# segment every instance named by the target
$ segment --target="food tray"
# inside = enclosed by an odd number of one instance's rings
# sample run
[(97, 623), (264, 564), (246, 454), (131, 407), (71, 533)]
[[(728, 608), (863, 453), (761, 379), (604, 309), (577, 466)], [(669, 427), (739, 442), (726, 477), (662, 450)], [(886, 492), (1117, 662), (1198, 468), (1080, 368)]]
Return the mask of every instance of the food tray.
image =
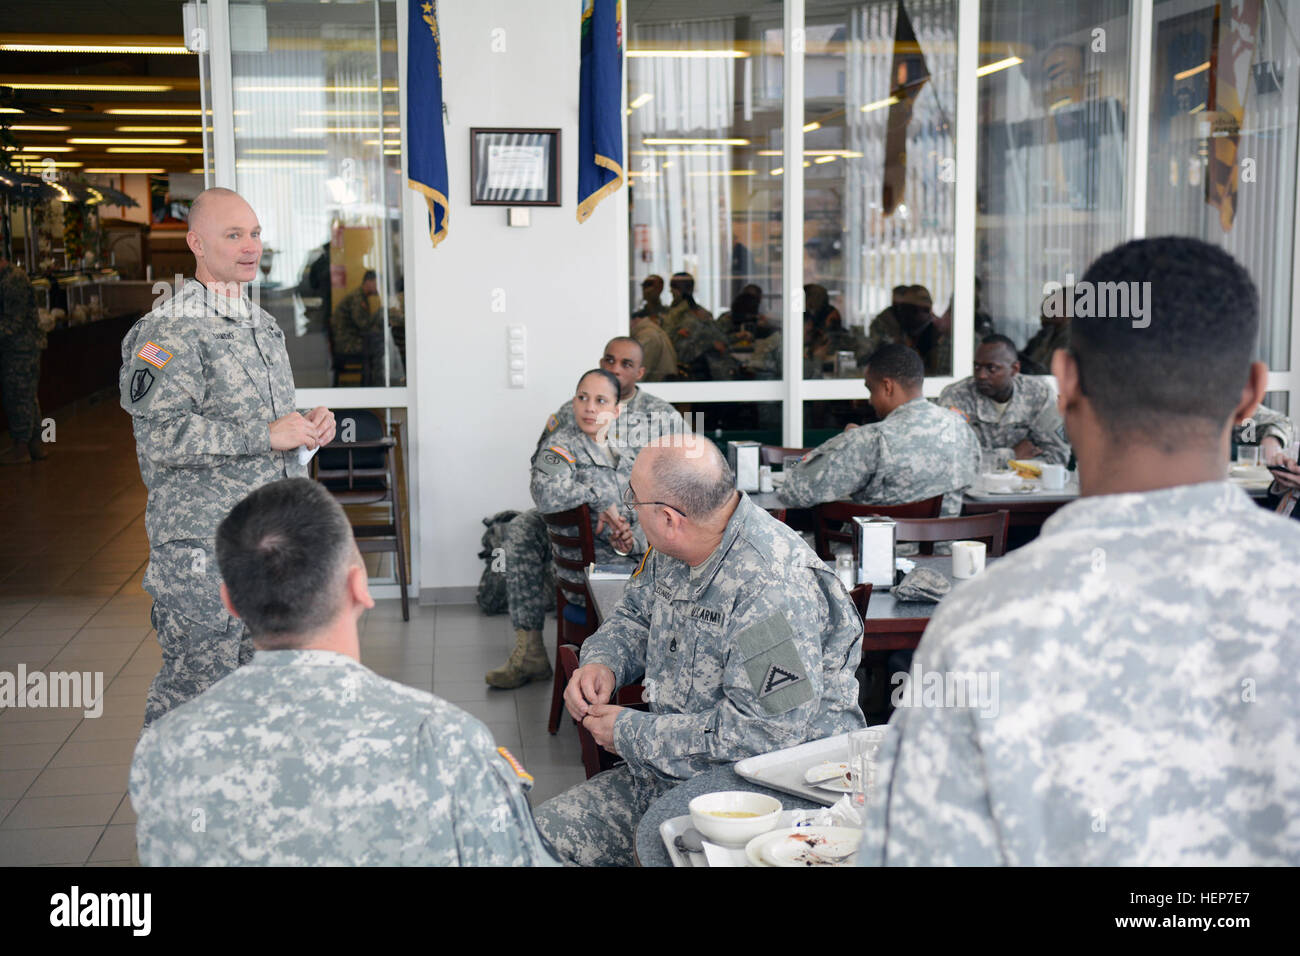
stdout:
[[(683, 853), (676, 848), (674, 842), (677, 837), (693, 826), (690, 815), (686, 814), (666, 820), (660, 826), (659, 831), (669, 857), (674, 867), (710, 867), (704, 853)], [(798, 826), (799, 814), (808, 814), (814, 811), (783, 810), (773, 830)], [(727, 847), (738, 866), (746, 866), (744, 848)]]
[(815, 764), (846, 759), (848, 751), (848, 734), (845, 733), (774, 752), (744, 759), (735, 764), (733, 770), (742, 778), (761, 785), (808, 799), (830, 807), (841, 798), (844, 794), (808, 786), (804, 781), (804, 773)]

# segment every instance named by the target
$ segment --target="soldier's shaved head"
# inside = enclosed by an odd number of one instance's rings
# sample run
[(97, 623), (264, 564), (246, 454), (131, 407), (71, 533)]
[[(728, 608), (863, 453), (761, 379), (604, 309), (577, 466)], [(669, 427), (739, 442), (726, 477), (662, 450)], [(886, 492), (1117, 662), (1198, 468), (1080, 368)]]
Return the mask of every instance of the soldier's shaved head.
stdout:
[(647, 458), (648, 470), (656, 497), (661, 499), (696, 521), (705, 521), (731, 501), (735, 490), (734, 476), (726, 460), (713, 442), (706, 437), (690, 433), (660, 437), (647, 445), (638, 458)]
[(256, 277), (262, 250), (260, 225), (253, 209), (237, 192), (221, 187), (213, 187), (200, 193), (191, 205), (186, 242), (196, 260), (195, 278), (227, 295), (238, 295), (241, 284), (253, 281)]
[(190, 231), (201, 232), (206, 228), (213, 228), (212, 221), (215, 214), (221, 211), (224, 205), (223, 200), (237, 200), (245, 206), (249, 204), (235, 191), (222, 187), (212, 187), (201, 192), (192, 203), (187, 221)]

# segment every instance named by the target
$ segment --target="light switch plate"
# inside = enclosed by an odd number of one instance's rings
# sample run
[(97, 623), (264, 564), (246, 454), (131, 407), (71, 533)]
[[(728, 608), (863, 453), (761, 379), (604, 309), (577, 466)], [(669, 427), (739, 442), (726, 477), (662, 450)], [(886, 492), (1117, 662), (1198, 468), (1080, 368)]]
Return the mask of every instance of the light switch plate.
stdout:
[(526, 329), (524, 325), (507, 325), (506, 329), (507, 341), (507, 383), (509, 388), (524, 388), (526, 384)]

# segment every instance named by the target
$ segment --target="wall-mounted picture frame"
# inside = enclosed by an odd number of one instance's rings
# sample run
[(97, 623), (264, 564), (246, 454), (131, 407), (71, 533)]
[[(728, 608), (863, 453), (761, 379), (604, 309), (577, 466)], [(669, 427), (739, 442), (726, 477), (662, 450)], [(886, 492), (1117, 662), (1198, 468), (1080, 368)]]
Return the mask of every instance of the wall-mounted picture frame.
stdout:
[(507, 206), (560, 206), (560, 129), (518, 128), (471, 128), (471, 204)]

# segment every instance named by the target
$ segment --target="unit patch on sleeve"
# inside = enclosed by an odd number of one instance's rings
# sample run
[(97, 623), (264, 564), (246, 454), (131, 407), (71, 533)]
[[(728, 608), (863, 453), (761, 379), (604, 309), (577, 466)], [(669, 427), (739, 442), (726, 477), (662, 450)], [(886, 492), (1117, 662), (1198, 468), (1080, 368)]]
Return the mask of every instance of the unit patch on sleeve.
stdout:
[(137, 403), (149, 393), (156, 381), (154, 374), (147, 368), (139, 368), (133, 372), (130, 385), (130, 398), (132, 403)]

